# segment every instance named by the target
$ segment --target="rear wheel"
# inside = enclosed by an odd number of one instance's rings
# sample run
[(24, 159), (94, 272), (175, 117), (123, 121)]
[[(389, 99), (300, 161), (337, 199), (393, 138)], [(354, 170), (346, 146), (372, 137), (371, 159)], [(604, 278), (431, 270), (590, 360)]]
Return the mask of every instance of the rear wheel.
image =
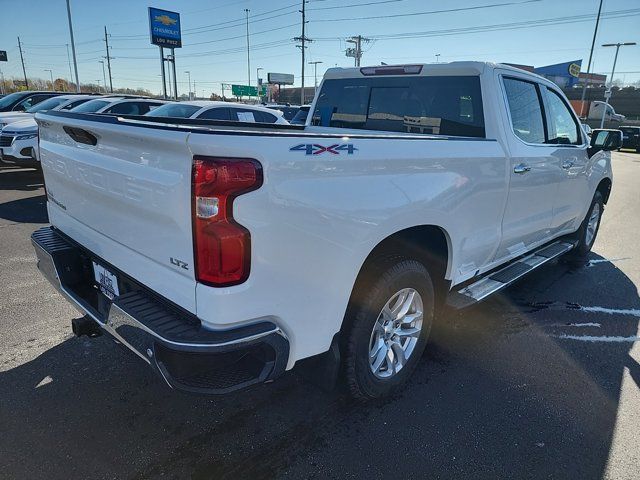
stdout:
[(347, 333), (347, 343), (345, 363), (347, 383), (353, 396), (360, 399), (373, 399), (389, 395), (404, 384), (418, 363), (427, 343), (433, 319), (434, 297), (433, 283), (425, 266), (414, 260), (396, 258), (377, 262), (368, 271), (370, 280), (363, 294), (358, 295), (345, 319), (350, 327)]
[(591, 250), (595, 241), (599, 229), (604, 206), (602, 194), (597, 190), (587, 214), (581, 225), (580, 229), (575, 233), (578, 241), (576, 246), (572, 251), (570, 255), (570, 259), (575, 259), (579, 260), (585, 258)]

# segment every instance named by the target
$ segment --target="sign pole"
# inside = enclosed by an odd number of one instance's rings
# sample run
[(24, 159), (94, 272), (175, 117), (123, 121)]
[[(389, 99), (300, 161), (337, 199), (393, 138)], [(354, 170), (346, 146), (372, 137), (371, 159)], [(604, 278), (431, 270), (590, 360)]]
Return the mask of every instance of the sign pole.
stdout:
[(177, 81), (176, 72), (175, 53), (175, 49), (171, 47), (171, 53), (173, 69), (173, 78), (174, 96), (176, 101), (178, 100)]
[(160, 52), (161, 68), (162, 85), (163, 91), (163, 98), (167, 100), (167, 91), (165, 73), (164, 58), (163, 47), (160, 46), (159, 49)]

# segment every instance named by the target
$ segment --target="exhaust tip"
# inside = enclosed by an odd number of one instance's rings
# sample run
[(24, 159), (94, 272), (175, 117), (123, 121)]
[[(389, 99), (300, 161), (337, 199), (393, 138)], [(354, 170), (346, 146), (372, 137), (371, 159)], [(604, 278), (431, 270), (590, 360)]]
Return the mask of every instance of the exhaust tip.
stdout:
[(99, 336), (102, 334), (100, 327), (94, 320), (87, 316), (76, 318), (72, 319), (72, 331), (78, 338), (85, 335), (91, 338)]

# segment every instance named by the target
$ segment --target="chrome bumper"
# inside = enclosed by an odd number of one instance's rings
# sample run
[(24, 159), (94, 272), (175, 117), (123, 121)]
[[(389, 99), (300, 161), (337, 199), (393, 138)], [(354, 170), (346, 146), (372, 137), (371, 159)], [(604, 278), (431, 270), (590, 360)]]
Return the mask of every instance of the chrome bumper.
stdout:
[[(267, 319), (247, 326), (225, 331), (213, 331), (204, 329), (197, 318), (164, 300), (132, 279), (124, 279), (126, 291), (112, 302), (99, 292), (88, 275), (86, 266), (93, 258), (106, 263), (52, 228), (44, 227), (33, 233), (32, 242), (36, 251), (38, 268), (54, 287), (82, 314), (88, 316), (117, 341), (158, 372), (170, 387), (195, 393), (221, 394), (275, 378), (283, 372), (287, 363), (289, 348), (288, 340), (276, 324)], [(120, 279), (127, 276), (118, 270)]]

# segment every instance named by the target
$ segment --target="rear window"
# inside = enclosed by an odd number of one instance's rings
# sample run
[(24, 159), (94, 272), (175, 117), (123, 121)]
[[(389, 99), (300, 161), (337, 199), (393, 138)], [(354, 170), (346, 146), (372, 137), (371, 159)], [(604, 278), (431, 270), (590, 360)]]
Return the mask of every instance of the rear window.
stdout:
[(185, 118), (189, 118), (199, 110), (203, 107), (198, 106), (176, 103), (172, 104), (165, 104), (159, 107), (152, 110), (146, 114), (147, 116), (166, 117)]
[(477, 137), (485, 137), (484, 119), (479, 76), (440, 76), (438, 77), (400, 77), (370, 78), (339, 80), (328, 80), (324, 82), (312, 118), (312, 125), (331, 127), (423, 134)]

